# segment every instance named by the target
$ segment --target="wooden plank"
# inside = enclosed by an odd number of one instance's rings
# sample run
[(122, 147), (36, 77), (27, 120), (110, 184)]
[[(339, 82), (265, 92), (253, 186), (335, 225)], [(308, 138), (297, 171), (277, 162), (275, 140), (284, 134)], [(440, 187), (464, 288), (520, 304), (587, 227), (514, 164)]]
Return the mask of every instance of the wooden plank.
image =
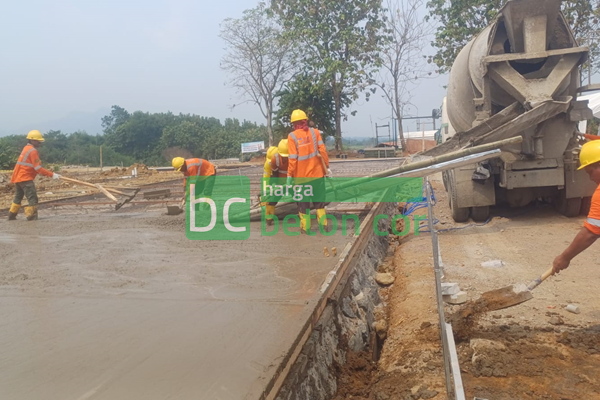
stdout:
[(118, 202), (118, 199), (103, 187), (99, 184), (95, 184), (95, 187), (99, 189), (105, 196), (112, 200), (116, 202)]

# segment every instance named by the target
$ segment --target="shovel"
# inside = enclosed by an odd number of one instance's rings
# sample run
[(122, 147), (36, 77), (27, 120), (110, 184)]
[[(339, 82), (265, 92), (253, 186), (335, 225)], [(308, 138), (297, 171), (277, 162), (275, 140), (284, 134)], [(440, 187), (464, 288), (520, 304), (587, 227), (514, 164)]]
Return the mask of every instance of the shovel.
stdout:
[(167, 206), (167, 215), (178, 215), (184, 211), (185, 202), (185, 198), (183, 198), (179, 206)]
[(527, 285), (521, 284), (510, 285), (502, 288), (483, 293), (478, 303), (484, 302), (485, 306), (485, 311), (491, 311), (498, 310), (514, 306), (520, 304), (533, 298), (531, 291), (539, 285), (546, 279), (553, 274), (553, 269), (550, 268), (537, 278), (532, 281)]

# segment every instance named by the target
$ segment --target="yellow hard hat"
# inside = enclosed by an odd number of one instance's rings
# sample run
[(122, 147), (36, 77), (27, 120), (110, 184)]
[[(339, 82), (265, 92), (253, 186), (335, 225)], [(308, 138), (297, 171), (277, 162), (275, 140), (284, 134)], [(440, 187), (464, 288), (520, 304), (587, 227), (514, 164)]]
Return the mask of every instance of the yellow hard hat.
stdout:
[(288, 145), (288, 139), (282, 139), (279, 143), (278, 147), (278, 151), (281, 156), (283, 157), (287, 157), (289, 156)]
[(293, 123), (297, 121), (304, 120), (308, 119), (308, 118), (304, 111), (297, 109), (293, 111), (291, 115), (291, 123)]
[(185, 159), (182, 157), (175, 157), (174, 159), (173, 157), (172, 163), (173, 169), (174, 167), (176, 171), (180, 171), (185, 162)]
[(600, 140), (594, 140), (586, 143), (582, 146), (579, 157), (581, 166), (577, 169), (580, 170), (587, 166), (595, 163), (600, 161)]
[(26, 138), (29, 140), (34, 140), (42, 142), (46, 141), (45, 140), (42, 134), (37, 130), (33, 130), (29, 132)]
[(266, 156), (267, 154), (267, 160), (270, 160), (277, 151), (278, 148), (275, 146), (270, 146), (267, 151)]

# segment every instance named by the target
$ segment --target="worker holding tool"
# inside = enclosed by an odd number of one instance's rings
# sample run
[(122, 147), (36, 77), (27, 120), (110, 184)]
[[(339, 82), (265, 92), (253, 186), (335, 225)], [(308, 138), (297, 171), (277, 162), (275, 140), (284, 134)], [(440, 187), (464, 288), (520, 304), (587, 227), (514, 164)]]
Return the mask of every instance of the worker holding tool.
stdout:
[(37, 130), (31, 130), (27, 136), (28, 143), (24, 148), (21, 153), (15, 166), (11, 180), (15, 185), (16, 192), (9, 211), (8, 220), (15, 220), (19, 211), (23, 197), (27, 197), (28, 205), (24, 210), (28, 221), (34, 220), (38, 220), (37, 204), (38, 206), (38, 198), (34, 182), (35, 177), (39, 174), (56, 179), (60, 179), (59, 175), (43, 168), (39, 157), (38, 150), (44, 140), (43, 135)]
[[(175, 157), (172, 161), (172, 165), (175, 170), (181, 172), (184, 176), (184, 195), (181, 204), (181, 209), (185, 205), (186, 195), (185, 197), (186, 185), (186, 181), (187, 177), (196, 176), (196, 177), (205, 176), (216, 176), (216, 169), (214, 165), (207, 160), (199, 158), (184, 159), (183, 157)], [(214, 184), (214, 179), (209, 179), (204, 188), (204, 182), (200, 182), (202, 186), (199, 191), (204, 194), (205, 197), (211, 197)]]
[[(279, 142), (278, 146), (272, 156), (270, 161), (271, 177), (285, 179), (288, 175), (289, 156), (288, 143), (288, 139), (283, 139)], [(273, 220), (272, 216), (275, 215), (275, 207), (277, 204), (279, 199), (275, 198), (270, 200), (278, 200), (269, 202), (266, 206), (266, 221), (268, 225), (273, 225)]]
[(590, 210), (586, 221), (581, 229), (572, 242), (553, 262), (553, 273), (557, 273), (567, 268), (572, 259), (592, 245), (600, 236), (600, 140), (594, 140), (583, 144), (580, 154), (580, 166), (577, 170), (584, 169), (592, 181), (599, 185), (593, 195)]
[[(319, 130), (309, 127), (307, 116), (304, 111), (297, 109), (292, 112), (291, 117), (291, 121), (294, 131), (288, 135), (289, 155), (288, 177), (287, 181), (288, 185), (293, 184), (293, 178), (322, 178), (326, 176), (331, 176), (327, 152)], [(298, 202), (298, 209), (301, 222), (301, 233), (307, 233), (310, 229), (310, 202)], [(324, 217), (326, 213), (324, 202), (313, 203), (314, 207), (317, 208), (317, 220), (327, 229), (327, 221)], [(325, 193), (324, 179), (316, 182), (314, 190), (317, 193)]]

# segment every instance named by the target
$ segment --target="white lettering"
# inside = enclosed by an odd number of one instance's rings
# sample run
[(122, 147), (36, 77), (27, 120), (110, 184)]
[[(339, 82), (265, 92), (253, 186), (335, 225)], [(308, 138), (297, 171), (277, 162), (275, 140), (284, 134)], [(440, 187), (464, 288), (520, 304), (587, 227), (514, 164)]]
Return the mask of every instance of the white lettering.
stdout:
[(244, 232), (246, 231), (246, 227), (235, 227), (230, 224), (229, 219), (229, 210), (230, 206), (234, 203), (246, 203), (246, 199), (242, 198), (232, 198), (228, 200), (227, 200), (224, 205), (224, 224), (227, 230), (231, 231), (232, 232)]
[[(217, 211), (215, 202), (209, 198), (203, 198), (195, 199), (195, 184), (190, 184), (190, 200), (189, 204), (190, 210), (190, 231), (195, 232), (208, 232), (214, 228), (216, 224), (217, 220)], [(196, 227), (196, 214), (195, 205), (200, 203), (208, 203), (210, 207), (211, 211), (211, 219), (209, 225), (205, 227)]]

